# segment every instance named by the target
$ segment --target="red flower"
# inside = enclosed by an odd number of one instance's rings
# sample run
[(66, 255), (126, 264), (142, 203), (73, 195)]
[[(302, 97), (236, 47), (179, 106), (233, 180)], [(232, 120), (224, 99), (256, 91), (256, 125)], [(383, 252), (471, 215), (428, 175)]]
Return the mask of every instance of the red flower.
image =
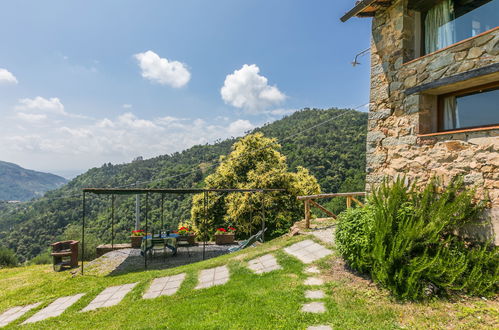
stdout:
[(229, 226), (228, 229), (232, 231), (233, 231), (237, 230), (233, 227)]
[(226, 232), (228, 231), (224, 228), (218, 228), (217, 231)]

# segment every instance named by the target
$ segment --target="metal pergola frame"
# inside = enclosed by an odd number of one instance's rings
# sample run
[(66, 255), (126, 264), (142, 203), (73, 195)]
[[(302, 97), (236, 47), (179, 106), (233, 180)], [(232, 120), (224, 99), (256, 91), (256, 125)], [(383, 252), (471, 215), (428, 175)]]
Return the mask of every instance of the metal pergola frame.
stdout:
[[(146, 194), (145, 217), (145, 227), (146, 235), (148, 232), (149, 194), (161, 194), (161, 223), (162, 229), (164, 224), (164, 214), (163, 210), (164, 198), (164, 194), (194, 194), (203, 193), (204, 221), (206, 227), (207, 217), (208, 193), (212, 192), (217, 193), (258, 193), (281, 192), (285, 192), (287, 189), (214, 189), (192, 188), (187, 189), (167, 188), (164, 189), (160, 188), (83, 188), (82, 191), (82, 246), (81, 269), (81, 274), (84, 274), (85, 240), (86, 208), (86, 194), (90, 193), (98, 195), (111, 195), (111, 225), (112, 233), (111, 240), (112, 248), (114, 248), (114, 219), (115, 195), (133, 195)], [(262, 202), (262, 230), (265, 230), (265, 212), (264, 205)], [(206, 238), (203, 243), (203, 261), (205, 258)], [(146, 270), (147, 268), (147, 253), (144, 254), (144, 264)], [(262, 239), (264, 239), (264, 235), (262, 232)]]

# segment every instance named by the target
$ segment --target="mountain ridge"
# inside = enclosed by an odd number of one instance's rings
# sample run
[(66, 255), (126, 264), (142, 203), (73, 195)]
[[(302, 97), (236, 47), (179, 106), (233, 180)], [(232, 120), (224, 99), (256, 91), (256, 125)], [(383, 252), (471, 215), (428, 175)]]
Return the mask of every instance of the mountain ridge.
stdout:
[[(220, 157), (229, 153), (236, 138), (230, 138), (213, 144), (197, 145), (180, 152), (116, 165), (108, 163), (98, 168), (93, 168), (78, 176), (63, 186), (45, 194), (42, 198), (13, 207), (0, 208), (0, 242), (13, 249), (22, 260), (26, 260), (44, 252), (49, 244), (57, 239), (66, 238), (78, 239), (82, 215), (81, 200), (81, 187), (134, 187), (138, 181), (138, 187), (159, 188), (182, 188), (201, 187), (203, 179), (215, 169)], [(367, 130), (367, 113), (353, 110), (332, 108), (327, 110), (306, 108), (276, 121), (255, 129), (248, 133), (261, 132), (268, 137), (274, 137), (282, 145), (281, 153), (286, 156), (289, 169), (293, 171), (299, 166), (305, 166), (317, 178), (323, 190), (327, 192), (363, 190), (365, 182), (365, 141)], [(110, 242), (109, 199), (102, 197), (89, 195), (86, 212), (88, 234), (86, 238), (93, 237), (96, 242)], [(134, 223), (135, 197), (117, 197), (115, 211), (117, 221), (115, 241), (126, 241)], [(190, 218), (191, 196), (165, 195), (165, 219), (170, 227), (175, 227), (178, 222), (184, 222)], [(152, 196), (150, 200), (151, 223), (159, 221), (159, 208), (160, 198)], [(146, 211), (142, 202), (141, 212)]]
[(3, 161), (0, 160), (0, 200), (5, 201), (12, 201), (16, 200), (21, 201), (26, 201), (33, 198), (40, 197), (46, 192), (50, 190), (55, 189), (68, 182), (66, 179), (55, 174), (37, 171), (24, 168), (14, 163)]

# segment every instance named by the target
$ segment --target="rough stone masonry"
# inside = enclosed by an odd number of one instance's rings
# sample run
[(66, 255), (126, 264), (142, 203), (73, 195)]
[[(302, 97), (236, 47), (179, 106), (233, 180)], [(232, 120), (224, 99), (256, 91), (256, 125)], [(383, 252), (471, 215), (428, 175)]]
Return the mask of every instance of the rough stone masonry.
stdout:
[(435, 96), (418, 93), (407, 95), (406, 90), (410, 88), (462, 73), (499, 63), (499, 29), (494, 29), (486, 33), (422, 57), (414, 57), (415, 14), (408, 6), (408, 0), (392, 1), (392, 6), (377, 11), (372, 23), (371, 64), (371, 85), (367, 143), (367, 192), (374, 185), (379, 184), (386, 176), (393, 177), (404, 174), (409, 178), (417, 178), (421, 182), (426, 182), (431, 176), (440, 176), (446, 183), (452, 177), (459, 174), (464, 175), (465, 184), (477, 186), (477, 198), (484, 198), (487, 191), (491, 202), (486, 216), (491, 218), (492, 226), (480, 231), (474, 231), (488, 238), (495, 234), (495, 245), (499, 243), (499, 129), (493, 129), (481, 131), (431, 135), (432, 123), (428, 116), (435, 111)]

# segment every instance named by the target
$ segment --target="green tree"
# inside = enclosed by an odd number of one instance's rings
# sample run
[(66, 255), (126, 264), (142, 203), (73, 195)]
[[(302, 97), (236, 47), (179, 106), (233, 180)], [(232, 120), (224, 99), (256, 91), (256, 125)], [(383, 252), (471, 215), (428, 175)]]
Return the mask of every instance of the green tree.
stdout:
[(315, 177), (311, 175), (307, 169), (299, 166), (296, 172), (289, 172), (286, 159), (279, 151), (281, 147), (274, 138), (267, 138), (261, 132), (245, 136), (233, 145), (231, 153), (227, 157), (221, 156), (221, 163), (214, 173), (206, 177), (204, 183), (206, 188), (219, 189), (229, 188), (246, 189), (281, 188), (287, 192), (253, 193), (209, 193), (208, 202), (204, 210), (204, 195), (200, 194), (194, 196), (191, 212), (191, 220), (201, 233), (211, 234), (217, 226), (230, 225), (236, 226), (240, 232), (248, 234), (260, 228), (264, 216), (268, 234), (273, 237), (280, 235), (286, 232), (295, 220), (300, 219), (302, 211), (300, 202), (295, 199), (297, 195), (315, 194), (320, 192), (320, 187)]

